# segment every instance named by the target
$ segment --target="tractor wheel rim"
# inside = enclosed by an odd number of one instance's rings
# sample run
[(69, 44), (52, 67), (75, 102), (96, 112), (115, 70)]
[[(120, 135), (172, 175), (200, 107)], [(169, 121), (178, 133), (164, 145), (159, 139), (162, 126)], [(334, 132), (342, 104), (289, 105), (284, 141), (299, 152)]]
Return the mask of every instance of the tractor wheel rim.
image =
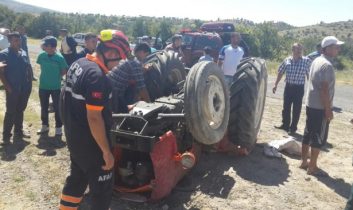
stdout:
[(208, 124), (212, 129), (216, 129), (220, 127), (222, 124), (224, 120), (224, 115), (226, 103), (225, 100), (225, 91), (221, 81), (219, 78), (213, 75), (210, 75), (207, 81), (206, 92), (205, 92), (207, 95), (203, 97), (202, 101), (203, 101), (202, 107), (203, 107), (204, 116), (205, 116)]

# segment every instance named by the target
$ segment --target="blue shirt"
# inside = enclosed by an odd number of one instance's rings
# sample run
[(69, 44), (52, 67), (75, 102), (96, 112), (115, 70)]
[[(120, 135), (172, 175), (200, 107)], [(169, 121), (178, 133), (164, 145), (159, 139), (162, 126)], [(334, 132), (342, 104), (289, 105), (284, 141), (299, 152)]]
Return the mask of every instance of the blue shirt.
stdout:
[(4, 62), (8, 65), (4, 68), (4, 72), (5, 78), (9, 84), (13, 91), (20, 91), (27, 90), (31, 88), (32, 80), (32, 68), (29, 62), (29, 59), (26, 52), (22, 49), (18, 52), (14, 52), (11, 48), (6, 48), (0, 52), (0, 62)]
[(316, 59), (317, 57), (321, 56), (321, 53), (317, 51), (316, 51), (314, 52), (313, 52), (307, 55), (307, 57), (311, 59), (312, 61)]

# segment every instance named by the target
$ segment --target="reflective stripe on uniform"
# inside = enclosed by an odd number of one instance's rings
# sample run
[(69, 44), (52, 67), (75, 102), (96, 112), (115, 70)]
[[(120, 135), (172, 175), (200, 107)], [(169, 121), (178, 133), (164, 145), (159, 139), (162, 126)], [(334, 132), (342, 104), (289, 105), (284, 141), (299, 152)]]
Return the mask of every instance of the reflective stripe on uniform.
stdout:
[(62, 194), (61, 196), (61, 200), (59, 208), (61, 210), (77, 210), (80, 203), (82, 199), (82, 197), (78, 197)]
[(102, 106), (98, 106), (86, 104), (86, 109), (89, 110), (97, 111), (101, 111), (105, 108)]
[(59, 209), (60, 210), (78, 210), (78, 207), (74, 207), (66, 206), (62, 204), (60, 204)]
[(67, 202), (73, 203), (77, 203), (77, 204), (81, 202), (82, 198), (83, 197), (76, 197), (62, 194), (61, 196), (61, 200), (63, 200)]
[(73, 92), (72, 88), (68, 87), (65, 87), (65, 91), (70, 92), (73, 98), (77, 99), (78, 100), (85, 100), (84, 96), (81, 95)]

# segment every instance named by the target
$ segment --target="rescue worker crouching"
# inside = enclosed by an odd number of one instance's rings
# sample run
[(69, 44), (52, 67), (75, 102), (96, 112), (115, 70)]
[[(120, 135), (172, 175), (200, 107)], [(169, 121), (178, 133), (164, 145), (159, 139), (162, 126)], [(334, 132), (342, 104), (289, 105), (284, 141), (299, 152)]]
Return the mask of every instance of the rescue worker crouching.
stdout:
[(70, 174), (67, 178), (62, 194), (60, 204), (60, 209), (77, 209), (81, 201), (87, 186), (89, 186), (91, 199), (91, 209), (95, 210), (97, 209), (102, 210), (109, 209), (113, 188), (113, 174), (114, 158), (111, 151), (111, 144), (108, 133), (110, 129), (112, 114), (109, 101), (111, 93), (111, 85), (106, 75), (113, 67), (118, 65), (120, 60), (126, 59), (130, 52), (129, 44), (125, 35), (121, 31), (107, 30), (103, 30), (100, 34), (99, 41), (96, 52), (78, 60), (73, 63), (68, 71), (65, 84), (61, 96), (61, 115), (64, 123), (65, 133), (71, 160)]

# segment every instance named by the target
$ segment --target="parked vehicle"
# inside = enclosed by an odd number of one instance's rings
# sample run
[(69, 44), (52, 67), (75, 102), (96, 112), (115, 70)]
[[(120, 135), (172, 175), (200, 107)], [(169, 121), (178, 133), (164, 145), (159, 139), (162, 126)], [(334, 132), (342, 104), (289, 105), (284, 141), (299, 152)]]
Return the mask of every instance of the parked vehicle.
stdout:
[(72, 35), (72, 36), (76, 42), (77, 42), (78, 46), (84, 46), (85, 44), (85, 33), (76, 33)]
[[(183, 46), (184, 60), (187, 67), (193, 66), (203, 54), (202, 54), (204, 47), (209, 46), (212, 50), (211, 54), (215, 62), (217, 61), (220, 49), (225, 45), (230, 44), (230, 36), (231, 32), (236, 32), (234, 25), (231, 23), (227, 23), (213, 22), (211, 23), (206, 23), (201, 26), (200, 31), (196, 32), (186, 31), (180, 32), (183, 36)], [(243, 38), (239, 45), (243, 48), (244, 52), (244, 57), (249, 57), (250, 55), (249, 48)], [(241, 35), (246, 38), (247, 34), (242, 34)]]
[(215, 59), (213, 60), (217, 62), (220, 49), (223, 47), (223, 42), (219, 35), (217, 33), (199, 32), (185, 32), (180, 34), (182, 34), (183, 43), (182, 48), (184, 55), (184, 60), (186, 67), (190, 67), (197, 63), (199, 59), (203, 54), (203, 49), (207, 46), (208, 46), (212, 49), (211, 56)]

